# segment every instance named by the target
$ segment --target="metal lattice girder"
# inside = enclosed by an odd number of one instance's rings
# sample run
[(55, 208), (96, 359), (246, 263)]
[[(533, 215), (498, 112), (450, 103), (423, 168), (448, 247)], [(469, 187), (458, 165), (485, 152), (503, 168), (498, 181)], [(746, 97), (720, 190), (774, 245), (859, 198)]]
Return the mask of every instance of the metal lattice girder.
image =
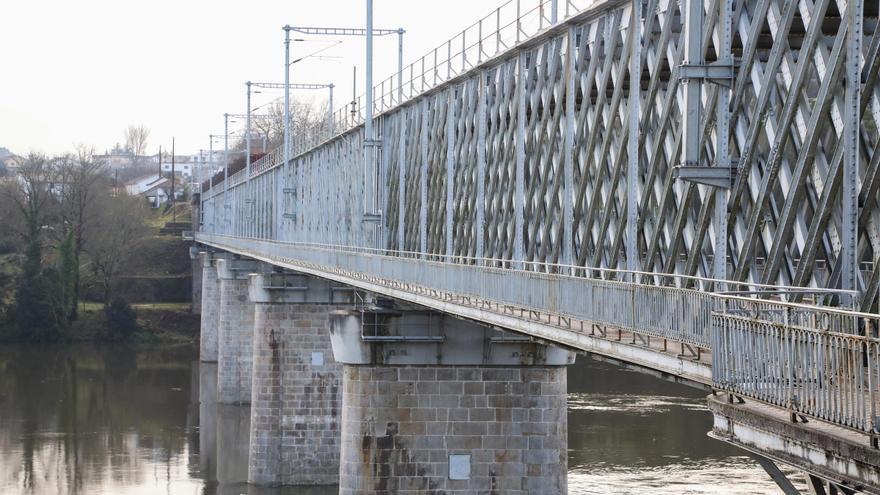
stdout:
[[(855, 283), (865, 294), (861, 307), (870, 308), (880, 284), (880, 270), (873, 269), (880, 253), (880, 131), (880, 40), (877, 3), (856, 0), (717, 0), (696, 3), (667, 0), (611, 1), (589, 9), (377, 117), (381, 138), (383, 247), (436, 255), (479, 256), (498, 260), (497, 265), (546, 269), (541, 263), (569, 262), (577, 266), (622, 268), (705, 276), (723, 274), (733, 280), (829, 288)], [(294, 157), (290, 180), (290, 239), (367, 247), (367, 228), (357, 205), (363, 201), (362, 160), (363, 130), (359, 127)], [(707, 185), (679, 180), (674, 168), (686, 162), (685, 143), (698, 155), (692, 166), (737, 168), (729, 193)], [(211, 225), (244, 235), (246, 201), (256, 194), (271, 194), (272, 184), (261, 190), (230, 177), (231, 223), (215, 219)], [(733, 68), (733, 79), (724, 84), (676, 77), (684, 65)], [(691, 30), (691, 44), (685, 38), (688, 6), (702, 9), (702, 30)], [(699, 118), (686, 125), (687, 96), (698, 95)], [(263, 204), (258, 215), (271, 215), (273, 204)], [(276, 235), (266, 224), (258, 235)]]

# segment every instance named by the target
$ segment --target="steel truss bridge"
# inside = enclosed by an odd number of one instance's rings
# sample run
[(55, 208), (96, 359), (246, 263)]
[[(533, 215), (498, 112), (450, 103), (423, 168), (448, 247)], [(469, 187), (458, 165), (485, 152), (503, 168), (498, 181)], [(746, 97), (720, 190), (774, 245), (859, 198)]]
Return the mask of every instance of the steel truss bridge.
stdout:
[[(710, 387), (865, 437), (864, 444), (876, 447), (880, 423), (880, 345), (876, 297), (880, 283), (880, 128), (880, 39), (878, 3), (853, 0), (608, 1), (579, 6), (567, 1), (555, 24), (543, 4), (529, 11), (516, 2), (516, 15), (508, 21), (502, 7), (375, 88), (372, 96), (334, 114), (334, 135), (294, 136), (290, 163), (281, 149), (202, 191), (199, 242), (217, 248), (648, 368)], [(374, 104), (378, 138), (365, 136), (363, 108)]]

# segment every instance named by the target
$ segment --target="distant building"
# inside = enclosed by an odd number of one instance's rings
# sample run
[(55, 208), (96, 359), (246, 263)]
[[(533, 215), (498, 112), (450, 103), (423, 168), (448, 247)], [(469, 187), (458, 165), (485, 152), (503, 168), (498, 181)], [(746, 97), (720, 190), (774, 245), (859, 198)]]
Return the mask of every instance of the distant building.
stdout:
[(17, 171), (24, 159), (15, 155), (7, 155), (7, 156), (0, 158), (0, 169), (4, 169), (7, 173), (13, 173)]
[[(157, 208), (168, 202), (171, 194), (171, 178), (153, 175), (141, 178), (126, 184), (126, 192), (130, 195), (135, 195), (143, 197), (148, 201), (153, 208)], [(181, 196), (182, 190), (177, 189), (174, 196)]]
[[(175, 156), (174, 167), (175, 175), (189, 180), (186, 182), (192, 182), (200, 178), (204, 181), (211, 175), (212, 171), (215, 173), (222, 170), (223, 158), (223, 151), (213, 151), (213, 161), (210, 153), (205, 150), (200, 150), (197, 154), (189, 155)], [(164, 156), (161, 165), (161, 170), (163, 174), (170, 174), (172, 171), (172, 164), (169, 157)]]

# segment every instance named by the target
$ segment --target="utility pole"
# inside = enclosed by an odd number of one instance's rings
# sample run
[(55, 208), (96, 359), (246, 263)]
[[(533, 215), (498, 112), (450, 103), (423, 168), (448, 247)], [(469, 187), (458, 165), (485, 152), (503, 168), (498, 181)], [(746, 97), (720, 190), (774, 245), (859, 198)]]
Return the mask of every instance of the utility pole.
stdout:
[[(210, 135), (209, 138), (208, 172), (209, 176), (208, 180), (209, 182), (209, 188), (213, 188), (213, 178), (214, 174), (213, 167), (213, 141), (214, 135)], [(202, 184), (203, 180), (200, 177), (199, 186), (199, 190), (201, 193)]]
[(250, 179), (251, 172), (250, 168), (251, 162), (251, 81), (246, 81), (247, 93), (247, 102), (246, 125), (246, 176)]
[(365, 97), (365, 132), (364, 149), (365, 199), (364, 211), (371, 217), (376, 213), (376, 187), (374, 183), (375, 179), (373, 171), (374, 144), (373, 119), (373, 97), (372, 93), (373, 85), (372, 77), (373, 39), (373, 0), (366, 0), (366, 38)]
[[(284, 164), (282, 168), (283, 178), (282, 192), (293, 190), (289, 182), (290, 166), (290, 103), (289, 99), (290, 91), (290, 27), (286, 24), (283, 28), (285, 34), (284, 47), (284, 84), (285, 88), (284, 93), (284, 137), (283, 141), (284, 151)], [(292, 203), (294, 197), (290, 194), (289, 198)]]
[(229, 114), (224, 112), (224, 171), (223, 175), (224, 179), (224, 186), (223, 205), (224, 211), (223, 215), (224, 221), (224, 233), (227, 233), (225, 225), (228, 219), (228, 211), (229, 206), (228, 193), (228, 174), (229, 166), (228, 143), (228, 139), (229, 133), (228, 128)]

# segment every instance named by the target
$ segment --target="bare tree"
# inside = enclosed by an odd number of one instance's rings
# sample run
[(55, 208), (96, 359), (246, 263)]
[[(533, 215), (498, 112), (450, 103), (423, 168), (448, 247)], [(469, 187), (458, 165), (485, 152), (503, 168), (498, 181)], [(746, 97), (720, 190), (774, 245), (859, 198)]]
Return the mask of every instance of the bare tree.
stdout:
[(96, 222), (102, 227), (94, 232), (86, 246), (86, 251), (90, 256), (92, 270), (103, 291), (105, 305), (109, 303), (110, 295), (114, 287), (120, 271), (129, 257), (133, 247), (150, 232), (146, 222), (146, 204), (138, 197), (121, 194), (117, 196), (100, 196), (96, 206)]
[(14, 205), (21, 222), (18, 227), (25, 244), (25, 257), (16, 293), (16, 318), (20, 331), (29, 330), (36, 332), (31, 336), (38, 339), (50, 336), (59, 326), (60, 322), (66, 315), (60, 314), (54, 292), (43, 269), (43, 231), (50, 227), (49, 222), (50, 213), (57, 193), (63, 185), (59, 183), (53, 164), (44, 154), (31, 153), (24, 162), (15, 180), (4, 183), (3, 194)]
[(80, 267), (82, 254), (89, 235), (100, 226), (97, 222), (99, 215), (96, 206), (100, 196), (110, 196), (110, 185), (106, 177), (106, 166), (96, 159), (94, 148), (80, 145), (74, 155), (68, 155), (59, 160), (58, 174), (63, 186), (60, 198), (60, 214), (61, 226), (64, 236), (70, 235), (72, 239), (73, 271), (73, 284), (69, 319), (76, 319), (81, 284)]
[(131, 154), (133, 164), (137, 165), (140, 157), (146, 154), (147, 144), (150, 132), (151, 131), (142, 124), (138, 125), (129, 125), (125, 132), (125, 149)]
[(18, 172), (16, 180), (7, 181), (3, 187), (4, 196), (14, 204), (22, 221), (16, 229), (26, 243), (39, 242), (43, 228), (47, 223), (50, 207), (50, 202), (54, 199), (53, 194), (61, 186), (52, 161), (45, 155), (38, 153), (31, 153), (24, 161)]
[[(294, 140), (306, 139), (311, 140), (316, 139), (326, 133), (328, 124), (327, 103), (323, 102), (316, 103), (312, 100), (292, 99), (290, 108), (291, 122), (291, 135)], [(253, 118), (251, 124), (254, 131), (266, 139), (269, 151), (283, 144), (284, 130), (284, 102), (276, 102), (268, 107), (266, 112), (269, 118)], [(243, 139), (233, 148), (240, 149), (244, 147)]]

